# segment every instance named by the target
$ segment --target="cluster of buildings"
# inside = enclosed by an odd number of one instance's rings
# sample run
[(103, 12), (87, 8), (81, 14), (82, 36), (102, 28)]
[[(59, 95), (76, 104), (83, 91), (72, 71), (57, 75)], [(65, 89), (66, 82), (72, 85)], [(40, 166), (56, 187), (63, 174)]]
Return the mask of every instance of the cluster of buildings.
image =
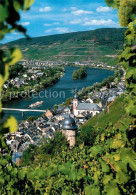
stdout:
[[(61, 106), (56, 109), (51, 110), (47, 110), (44, 115), (33, 121), (25, 121), (24, 123), (20, 123), (18, 126), (18, 131), (14, 133), (10, 134), (6, 134), (5, 136), (7, 143), (11, 149), (15, 154), (19, 152), (21, 154), (30, 145), (28, 144), (32, 144), (36, 145), (43, 137), (46, 139), (53, 139), (56, 132), (62, 129), (64, 120), (70, 116), (76, 121), (76, 126), (78, 127), (86, 121), (91, 117), (103, 110), (98, 106), (99, 105), (93, 103), (93, 104), (85, 102), (83, 103), (79, 102), (77, 93), (75, 95), (72, 104), (68, 106)], [(76, 108), (75, 106), (75, 102), (77, 106)], [(91, 105), (93, 106), (91, 108), (90, 104)], [(86, 106), (89, 105), (89, 107)], [(78, 114), (76, 112), (77, 110)]]
[[(53, 139), (55, 135), (55, 133), (61, 130), (62, 130), (62, 133), (66, 136), (68, 140), (72, 140), (70, 143), (71, 148), (74, 145), (75, 141), (75, 132), (71, 129), (72, 136), (70, 133), (69, 128), (73, 128), (72, 127), (76, 129), (80, 126), (90, 118), (102, 112), (106, 107), (106, 103), (108, 102), (112, 102), (115, 98), (125, 92), (125, 85), (123, 81), (121, 81), (116, 85), (116, 87), (114, 82), (111, 83), (111, 87), (114, 86), (113, 88), (108, 89), (105, 87), (101, 88), (100, 91), (95, 91), (95, 90), (89, 93), (88, 94), (82, 101), (79, 101), (78, 93), (75, 93), (74, 97), (70, 105), (68, 106), (58, 106), (58, 108), (57, 109), (47, 110), (44, 115), (33, 121), (25, 121), (24, 123), (20, 123), (18, 126), (18, 131), (14, 133), (5, 135), (7, 142), (13, 152), (22, 154), (22, 152), (30, 145), (28, 144), (32, 144), (36, 145), (43, 137), (46, 139)], [(98, 100), (99, 98), (99, 103), (95, 103), (97, 99)], [(70, 120), (72, 124), (70, 125)], [(65, 128), (67, 127), (68, 129)]]
[(77, 61), (78, 62), (73, 62), (74, 65), (79, 66), (89, 66), (95, 68), (99, 67), (97, 68), (109, 69), (113, 69), (113, 70), (117, 67), (113, 66), (110, 66), (106, 64), (101, 62), (102, 63), (96, 63), (88, 61), (79, 62)]
[(115, 66), (111, 66), (107, 65), (106, 64), (101, 62), (102, 63), (95, 63), (91, 61), (73, 61), (75, 62), (64, 61), (58, 60), (60, 61), (47, 61), (33, 60), (27, 61), (29, 60), (24, 60), (19, 62), (21, 63), (19, 64), (23, 64), (22, 65), (27, 67), (31, 66), (32, 67), (36, 66), (38, 67), (42, 67), (46, 66), (46, 68), (48, 67), (55, 66), (59, 66), (63, 65), (65, 66), (69, 65), (78, 66), (86, 66), (95, 67), (107, 69), (113, 69), (113, 71), (116, 67)]
[(120, 95), (124, 93), (126, 89), (126, 86), (124, 82), (124, 78), (122, 77), (121, 81), (116, 84), (115, 82), (111, 82), (110, 84), (110, 88), (107, 89), (106, 87), (103, 87), (99, 90), (101, 91), (94, 91), (89, 93), (90, 97), (91, 95), (91, 99), (94, 103), (95, 102), (99, 100), (99, 105), (101, 108), (102, 106), (104, 110), (106, 108), (106, 104), (109, 102), (111, 102)]
[[(90, 118), (104, 111), (108, 102), (112, 102), (118, 96), (125, 92), (126, 87), (124, 81), (124, 77), (122, 77), (120, 82), (117, 83), (113, 82), (110, 83), (110, 88), (103, 87), (98, 90), (93, 90), (86, 95), (81, 101), (79, 100), (78, 93), (76, 92), (72, 101), (70, 105), (66, 106), (59, 106), (55, 109), (47, 110), (44, 115), (33, 121), (26, 121), (18, 125), (18, 131), (14, 133), (5, 135), (6, 141), (9, 146), (13, 152), (13, 156), (14, 162), (22, 155), (23, 151), (27, 149), (30, 144), (38, 145), (37, 144), (42, 138), (49, 139), (53, 139), (55, 135), (58, 131), (62, 130), (62, 132), (66, 137), (69, 142), (71, 148), (75, 145), (76, 137), (76, 129), (80, 126)], [(27, 70), (33, 74), (34, 69)], [(27, 78), (27, 72), (23, 76)]]
[(34, 81), (38, 79), (36, 78), (43, 76), (44, 72), (42, 70), (38, 69), (39, 70), (35, 69), (29, 69), (25, 71), (27, 72), (22, 75), (21, 76), (19, 72), (18, 75), (16, 78), (8, 79), (4, 85), (5, 90), (6, 89), (10, 87), (11, 86), (15, 86), (13, 87), (19, 88), (25, 86), (29, 84), (29, 82), (33, 80)]
[(40, 66), (38, 67), (43, 66), (49, 67), (54, 66), (65, 65), (65, 66), (69, 64), (69, 62), (67, 61), (60, 61), (62, 60), (58, 61), (48, 61), (34, 60), (24, 60), (20, 61), (20, 65), (21, 64), (24, 66), (31, 66), (29, 67), (38, 66), (36, 67)]

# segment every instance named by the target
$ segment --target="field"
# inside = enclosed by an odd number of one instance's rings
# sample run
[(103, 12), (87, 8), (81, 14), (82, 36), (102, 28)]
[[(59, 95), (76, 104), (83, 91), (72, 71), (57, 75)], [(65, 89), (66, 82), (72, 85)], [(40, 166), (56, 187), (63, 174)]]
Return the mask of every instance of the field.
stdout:
[(32, 60), (55, 61), (61, 61), (59, 60), (71, 62), (80, 61), (90, 61), (98, 63), (101, 62), (107, 63), (109, 65), (114, 65), (118, 63), (117, 56), (119, 54), (120, 54), (123, 46), (124, 36), (125, 29), (119, 28), (120, 29), (112, 28), (108, 28), (106, 29), (100, 29), (88, 31), (80, 32), (68, 33), (59, 35), (55, 35), (39, 37), (31, 38), (29, 41), (25, 39), (20, 39), (16, 41), (11, 42), (4, 45), (4, 48), (16, 46), (19, 46), (23, 53), (23, 59)]

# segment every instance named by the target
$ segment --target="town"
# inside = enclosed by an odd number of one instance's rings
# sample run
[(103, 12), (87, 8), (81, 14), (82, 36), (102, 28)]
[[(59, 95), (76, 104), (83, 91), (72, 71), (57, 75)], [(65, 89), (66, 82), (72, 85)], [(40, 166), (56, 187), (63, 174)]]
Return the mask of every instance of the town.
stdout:
[(22, 64), (18, 64), (12, 68), (11, 71), (12, 72), (10, 77), (5, 83), (3, 87), (4, 87), (3, 93), (1, 98), (3, 102), (4, 103), (9, 101), (10, 100), (14, 99), (23, 98), (27, 96), (30, 96), (32, 93), (37, 92), (42, 88), (43, 89), (47, 87), (48, 86), (52, 85), (58, 81), (64, 74), (65, 69), (61, 66), (57, 67), (45, 67), (47, 66), (39, 67), (33, 67), (23, 66)]
[[(51, 61), (43, 61), (33, 60), (29, 61), (25, 60), (23, 60), (19, 62), (19, 64), (13, 67), (13, 71), (11, 68), (11, 74), (10, 79), (7, 80), (3, 86), (4, 88), (1, 99), (2, 99), (3, 103), (10, 101), (8, 100), (17, 99), (25, 96), (30, 96), (32, 93), (37, 92), (42, 88), (43, 89), (47, 87), (48, 86), (52, 85), (58, 81), (61, 77), (63, 77), (65, 71), (63, 67), (66, 66), (76, 66), (78, 67), (83, 66), (93, 68), (98, 68), (114, 70), (118, 68), (117, 67), (108, 65), (103, 63), (98, 63), (86, 61), (87, 62), (80, 62), (76, 61), (76, 62), (58, 61), (55, 62)], [(19, 68), (16, 67), (19, 66)]]
[(87, 90), (76, 91), (76, 89), (73, 91), (74, 95), (68, 102), (68, 104), (55, 105), (54, 108), (44, 111), (46, 113), (35, 119), (34, 117), (29, 117), (26, 121), (19, 124), (18, 127), (18, 131), (14, 133), (10, 134), (5, 134), (6, 141), (9, 146), (13, 152), (13, 161), (16, 162), (18, 158), (22, 156), (23, 151), (25, 151), (31, 143), (32, 144), (37, 145), (42, 138), (49, 139), (54, 139), (55, 133), (63, 129), (62, 128), (64, 119), (70, 116), (75, 120), (77, 127), (79, 127), (89, 119), (97, 114), (98, 115), (102, 113), (106, 109), (108, 109), (108, 105), (112, 102), (119, 96), (125, 92), (126, 86), (124, 82), (124, 77), (125, 73), (123, 69), (123, 72), (118, 82), (116, 78), (108, 83), (108, 87), (105, 83), (102, 84), (96, 83)]
[(97, 63), (92, 61), (76, 61), (72, 62), (66, 61), (47, 61), (33, 60), (27, 61), (29, 60), (22, 60), (18, 63), (21, 64), (25, 67), (25, 66), (28, 67), (40, 67), (38, 68), (42, 67), (47, 66), (45, 67), (60, 66), (69, 66), (69, 65), (73, 66), (71, 65), (76, 66), (84, 66), (95, 67), (109, 69), (107, 68), (111, 69), (115, 69), (117, 67), (115, 66), (110, 66), (105, 63), (101, 62), (98, 63), (97, 61)]

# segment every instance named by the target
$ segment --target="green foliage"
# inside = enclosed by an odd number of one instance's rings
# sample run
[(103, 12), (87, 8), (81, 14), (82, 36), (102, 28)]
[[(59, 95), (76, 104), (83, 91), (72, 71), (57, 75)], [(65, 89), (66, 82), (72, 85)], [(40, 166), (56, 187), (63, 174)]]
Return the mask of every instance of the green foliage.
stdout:
[(115, 100), (115, 101), (111, 103), (112, 104), (108, 106), (109, 108), (109, 109), (104, 111), (101, 115), (102, 116), (97, 115), (88, 120), (85, 124), (81, 127), (83, 131), (86, 129), (91, 129), (92, 127), (99, 128), (103, 130), (109, 125), (110, 122), (113, 125), (119, 126), (118, 121), (121, 119), (119, 118), (124, 118), (126, 117), (125, 106), (126, 104), (124, 100), (124, 95), (123, 95), (119, 97)]
[(0, 30), (0, 39), (3, 39), (6, 33), (9, 33), (14, 31), (15, 30), (16, 30), (25, 34), (26, 36), (26, 29), (17, 23), (19, 21), (20, 17), (19, 13), (21, 9), (23, 11), (24, 11), (30, 8), (30, 7), (34, 1), (35, 0), (27, 0), (17, 1), (15, 0), (11, 2), (10, 0), (5, 0), (7, 1), (1, 1), (0, 6)]
[(125, 68), (126, 72), (126, 81), (128, 93), (127, 99), (128, 103), (128, 105), (126, 109), (127, 113), (128, 113), (133, 116), (136, 116), (136, 75), (135, 77), (136, 73), (135, 67), (136, 63), (136, 21), (135, 16), (136, 18), (136, 4), (135, 0), (111, 0), (106, 0), (107, 4), (114, 7), (114, 5), (116, 5), (115, 7), (118, 9), (119, 13), (119, 15), (120, 25), (124, 27), (128, 27), (128, 28), (125, 33), (125, 41), (124, 48), (122, 53), (119, 57), (119, 59), (123, 67)]
[(136, 4), (135, 0), (105, 0), (108, 6), (115, 8), (119, 9), (118, 10), (119, 21), (121, 26), (126, 27), (127, 27), (129, 23), (134, 21), (136, 14), (135, 16), (136, 12)]
[[(126, 81), (129, 95), (131, 95), (128, 103), (127, 110), (130, 115), (124, 115), (124, 109), (120, 110), (124, 105), (123, 99), (118, 102), (116, 100), (116, 109), (114, 104), (109, 107), (109, 113), (105, 113), (99, 117), (98, 122), (92, 130), (90, 123), (87, 127), (85, 124), (79, 132), (79, 145), (71, 150), (67, 147), (66, 139), (59, 132), (56, 136), (53, 141), (47, 141), (39, 147), (31, 145), (23, 155), (27, 167), (18, 169), (11, 161), (10, 155), (3, 156), (0, 150), (0, 194), (54, 194), (58, 195), (63, 194), (90, 194), (94, 195), (103, 194), (124, 194), (128, 195), (132, 194), (136, 194), (136, 157), (136, 138), (135, 103), (135, 52), (135, 23), (130, 23), (126, 35), (126, 41), (123, 53), (120, 58), (126, 70)], [(33, 1), (13, 1), (12, 3), (7, 0), (0, 3), (0, 22), (1, 28), (0, 33), (1, 39), (10, 29), (8, 28), (17, 29), (24, 32), (26, 31), (15, 23), (19, 20), (19, 9), (27, 10)], [(8, 66), (16, 62), (21, 55), (18, 49), (11, 49), (8, 54), (4, 53), (1, 49), (0, 54), (0, 93), (2, 90), (2, 86), (8, 77), (9, 75), (8, 70), (9, 70)], [(3, 149), (9, 152), (8, 148), (5, 143), (3, 135), (10, 131), (12, 132), (16, 130), (15, 126), (17, 125), (14, 119), (11, 116), (5, 123), (5, 121), (0, 124), (0, 147), (3, 153)], [(129, 0), (106, 0), (110, 5), (115, 7), (121, 9), (129, 3)], [(133, 20), (135, 11), (134, 0), (130, 0), (130, 9), (133, 5), (133, 10), (126, 10), (127, 15), (126, 22), (128, 23)], [(121, 17), (121, 21), (125, 26), (126, 24)], [(16, 17), (11, 17), (11, 9), (14, 16)], [(2, 118), (3, 114), (0, 109), (0, 115)], [(48, 75), (52, 75), (49, 71)], [(86, 131), (82, 131), (84, 127)]]
[[(71, 150), (67, 148), (62, 148), (62, 151), (57, 155), (53, 156), (53, 158), (47, 162), (43, 163), (41, 167), (27, 169), (27, 175), (30, 180), (34, 183), (35, 188), (35, 192), (41, 194), (78, 194), (115, 194), (135, 194), (135, 172), (136, 174), (135, 157), (136, 153), (133, 149), (134, 144), (134, 138), (130, 139), (127, 137), (129, 125), (132, 124), (132, 119), (124, 118), (122, 121), (120, 118), (120, 125), (118, 129), (110, 125), (102, 131), (98, 129), (97, 135), (94, 141), (93, 146), (84, 146), (84, 144), (81, 144)], [(90, 136), (92, 135), (92, 131), (90, 131)]]
[[(56, 141), (51, 143), (46, 144), (40, 147), (40, 153), (39, 158), (42, 158), (42, 154), (49, 153), (48, 160), (38, 161), (38, 165), (38, 167), (36, 163), (31, 163), (31, 167), (27, 168), (26, 172), (29, 179), (34, 185), (35, 193), (44, 194), (106, 194), (125, 194), (127, 195), (136, 193), (135, 188), (136, 181), (135, 180), (136, 168), (135, 149), (135, 130), (132, 130), (128, 127), (135, 124), (134, 118), (125, 115), (125, 111), (124, 108), (125, 104), (124, 100), (124, 96), (117, 99), (109, 108), (109, 113), (105, 113), (104, 116), (102, 114), (96, 121), (95, 127), (91, 127), (91, 123), (88, 121), (78, 132), (77, 139), (77, 143), (75, 147), (71, 150), (67, 147), (61, 144), (64, 138), (60, 134), (56, 137)], [(114, 122), (110, 124), (112, 117)], [(104, 123), (108, 124), (104, 127)], [(35, 154), (38, 150), (36, 148)], [(102, 123), (103, 119), (104, 120), (103, 125)], [(57, 139), (60, 137), (62, 139)], [(39, 166), (40, 161), (40, 168)]]
[(122, 65), (126, 70), (126, 81), (128, 93), (127, 99), (128, 103), (128, 105), (126, 109), (127, 113), (131, 114), (132, 116), (136, 116), (136, 81), (136, 66), (135, 68), (136, 60), (136, 46), (135, 48), (136, 42), (136, 30), (135, 23), (136, 25), (136, 21), (135, 19), (134, 24), (129, 22), (128, 29), (125, 34), (126, 35), (125, 40), (125, 44), (124, 49), (122, 53), (119, 58)]
[[(17, 89), (14, 85), (10, 84), (10, 85), (7, 89), (3, 91), (2, 98), (2, 102), (8, 102), (10, 98), (11, 99), (21, 98), (23, 97), (22, 93), (25, 96), (30, 95), (32, 89), (33, 90), (36, 92), (40, 91), (41, 88), (44, 89), (50, 85), (52, 85), (56, 83), (60, 78), (60, 75), (64, 72), (64, 68), (62, 67), (52, 67), (46, 70), (42, 69), (43, 75), (39, 77), (35, 80), (30, 79), (32, 80), (27, 81), (28, 84), (18, 88)], [(15, 66), (11, 66), (9, 70), (10, 74), (10, 78), (15, 78), (20, 73), (26, 72), (26, 70), (22, 65), (16, 64)], [(32, 76), (30, 75), (28, 73), (28, 76)]]
[[(3, 39), (6, 33), (9, 33), (14, 31), (17, 30), (20, 32), (23, 32), (26, 36), (26, 31), (22, 26), (17, 24), (17, 23), (20, 18), (19, 13), (20, 9), (23, 10), (28, 9), (30, 4), (27, 5), (28, 1), (29, 3), (31, 2), (27, 0), (23, 1), (19, 1), (17, 4), (17, 1), (12, 1), (12, 2), (9, 0), (5, 1), (1, 1), (0, 4), (0, 39)], [(2, 87), (4, 83), (5, 83), (9, 76), (9, 66), (13, 65), (14, 64), (19, 60), (23, 57), (22, 56), (21, 51), (17, 48), (15, 47), (14, 49), (13, 47), (9, 49), (7, 53), (2, 50), (0, 50), (0, 96), (2, 92)], [(0, 133), (0, 137), (2, 137), (5, 131), (6, 133), (15, 131), (17, 128), (17, 126), (14, 118), (12, 117), (10, 117), (6, 122), (1, 124), (0, 129), (1, 129)], [(2, 106), (0, 102), (0, 116), (1, 118), (3, 116), (1, 108)], [(2, 118), (0, 119), (3, 120)], [(13, 16), (14, 14), (14, 18)]]
[(73, 79), (79, 79), (83, 78), (87, 76), (86, 68), (84, 67), (82, 67), (78, 70), (74, 70), (72, 76)]
[(90, 124), (89, 129), (87, 126), (84, 128), (81, 127), (79, 130), (77, 137), (76, 145), (84, 144), (84, 146), (92, 146), (94, 142), (96, 136), (96, 132), (93, 128), (93, 126), (92, 128)]
[(63, 149), (68, 147), (68, 143), (66, 139), (62, 134), (61, 132), (57, 132), (53, 140), (43, 138), (38, 146), (30, 145), (23, 153), (22, 157), (22, 161), (21, 166), (31, 165), (32, 163), (36, 165), (40, 163), (41, 164), (45, 163), (46, 161), (50, 161), (51, 158), (53, 158), (53, 156), (57, 155), (62, 152)]
[(33, 116), (29, 116), (27, 119), (27, 121), (28, 121), (32, 122), (38, 118), (38, 117)]
[(15, 65), (10, 67), (9, 72), (10, 72), (9, 77), (10, 79), (14, 78), (18, 76), (18, 73), (22, 73), (26, 71), (25, 70), (23, 66), (19, 64), (17, 64)]
[[(12, 163), (11, 156), (12, 155), (10, 151), (5, 142), (4, 134), (7, 133), (11, 132), (11, 133), (17, 130), (17, 122), (14, 117), (10, 116), (7, 120), (3, 117), (4, 115), (2, 111), (2, 105), (0, 101), (0, 194), (11, 194), (9, 195), (18, 194), (33, 194), (34, 192), (32, 184), (27, 178), (25, 173), (22, 174), (22, 171), (21, 171), (17, 168), (15, 164)], [(0, 1), (0, 40), (3, 39), (6, 34), (14, 31), (17, 30), (20, 32), (23, 32), (26, 36), (26, 31), (21, 25), (17, 24), (20, 18), (19, 11), (28, 9), (32, 2), (33, 1), (26, 0), (18, 1), (14, 0), (14, 1), (7, 0), (5, 1)], [(22, 58), (22, 56), (21, 52), (18, 48), (14, 48), (12, 47), (6, 52), (0, 49), (0, 96), (1, 96), (3, 84), (5, 83), (9, 76), (9, 72), (10, 66), (15, 64), (16, 62)]]
[(0, 181), (0, 194), (11, 194), (9, 195), (18, 194), (25, 194), (34, 193), (34, 190), (32, 184), (27, 178), (25, 172), (20, 171), (16, 166), (16, 165), (12, 163), (10, 155), (6, 155), (6, 157), (4, 157), (0, 156), (0, 174), (1, 172)]
[[(97, 63), (102, 62), (112, 66), (116, 66), (118, 64), (118, 60), (116, 56), (118, 53), (123, 47), (124, 35), (125, 29), (122, 29), (108, 28), (106, 29), (100, 29), (82, 32), (69, 33), (61, 35), (57, 35), (45, 36), (33, 38), (29, 41), (26, 39), (21, 39), (6, 44), (7, 47), (12, 47), (15, 45), (19, 46), (21, 48), (24, 58), (29, 60), (33, 59), (37, 60), (52, 61), (64, 61), (73, 62), (77, 61), (77, 57), (79, 62), (80, 61), (92, 61)], [(108, 55), (113, 55), (113, 57), (107, 56)]]
[(23, 165), (28, 165), (33, 163), (34, 159), (36, 146), (31, 144), (31, 146), (30, 144), (28, 149), (24, 151), (22, 158), (22, 161)]

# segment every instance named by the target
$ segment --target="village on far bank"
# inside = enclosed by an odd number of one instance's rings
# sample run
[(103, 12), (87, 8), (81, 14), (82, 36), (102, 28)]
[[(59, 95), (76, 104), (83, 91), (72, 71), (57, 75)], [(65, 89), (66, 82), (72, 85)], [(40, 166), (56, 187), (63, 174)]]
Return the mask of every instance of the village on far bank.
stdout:
[[(44, 76), (48, 76), (46, 72), (46, 74), (44, 74), (44, 70), (46, 70), (50, 68), (61, 66), (86, 66), (94, 68), (98, 68), (109, 69), (113, 70), (117, 67), (113, 66), (106, 65), (105, 63), (97, 63), (89, 61), (77, 62), (79, 61), (74, 62), (60, 61), (47, 61), (33, 60), (27, 61), (29, 60), (23, 60), (18, 63), (23, 66), (24, 72), (23, 74), (18, 73), (18, 75), (14, 78), (7, 80), (8, 81), (4, 84), (4, 88), (5, 90), (11, 87), (12, 84), (15, 88), (17, 88), (24, 87), (28, 85), (29, 81), (35, 81), (41, 77)], [(34, 92), (34, 90), (31, 91)], [(60, 75), (61, 76), (64, 74)]]
[[(83, 66), (91, 68), (97, 68), (108, 69), (113, 71), (119, 68), (117, 67), (119, 66), (114, 66), (106, 65), (108, 64), (102, 62), (84, 61), (81, 62), (79, 61), (70, 62), (66, 61), (50, 61), (30, 60), (31, 61), (26, 60), (22, 60), (15, 66), (13, 66), (13, 70), (11, 69), (10, 73), (10, 77), (5, 83), (3, 87), (2, 99), (3, 103), (7, 103), (10, 100), (17, 99), (25, 96), (29, 96), (31, 94), (35, 92), (38, 92), (41, 88), (44, 89), (48, 86), (55, 84), (60, 78), (62, 78), (65, 72), (64, 67), (67, 66), (81, 67)], [(15, 68), (18, 66), (20, 68)]]
[[(54, 139), (56, 132), (61, 131), (64, 119), (70, 116), (74, 119), (78, 128), (83, 124), (89, 119), (97, 114), (100, 115), (106, 109), (108, 105), (112, 102), (119, 96), (124, 93), (126, 88), (124, 76), (125, 76), (125, 72), (121, 67), (122, 73), (119, 79), (112, 77), (115, 79), (109, 79), (108, 86), (106, 82), (102, 85), (101, 83), (95, 83), (94, 85), (80, 91), (74, 90), (75, 92), (74, 96), (70, 98), (60, 105), (54, 105), (54, 108), (46, 110), (44, 114), (37, 118), (33, 117), (29, 117), (25, 122), (18, 124), (18, 129), (15, 133), (9, 134), (5, 134), (6, 143), (10, 147), (13, 154), (12, 159), (15, 163), (22, 155), (22, 154), (29, 146), (31, 144), (37, 145), (42, 138), (47, 139)], [(106, 65), (102, 64), (98, 64), (97, 68), (98, 67), (103, 65), (106, 69)], [(79, 65), (78, 63), (74, 65)], [(34, 64), (37, 65), (39, 64)]]

